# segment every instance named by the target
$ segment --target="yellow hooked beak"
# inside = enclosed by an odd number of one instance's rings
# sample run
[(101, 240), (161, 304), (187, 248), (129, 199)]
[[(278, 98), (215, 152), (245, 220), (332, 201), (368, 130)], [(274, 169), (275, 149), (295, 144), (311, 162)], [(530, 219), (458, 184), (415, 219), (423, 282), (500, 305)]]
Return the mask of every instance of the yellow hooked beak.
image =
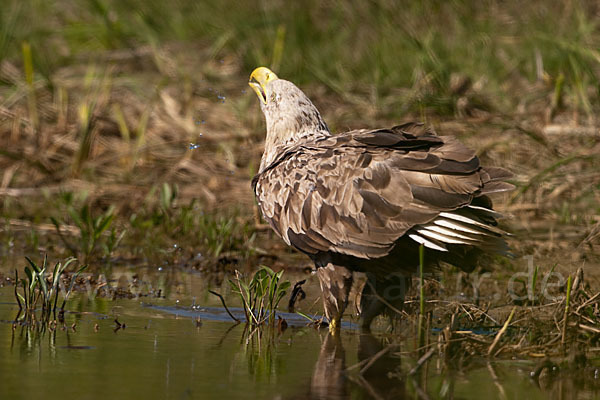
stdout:
[(274, 80), (278, 79), (277, 75), (269, 69), (265, 67), (258, 67), (251, 73), (248, 85), (253, 89), (264, 104), (267, 104), (266, 84)]

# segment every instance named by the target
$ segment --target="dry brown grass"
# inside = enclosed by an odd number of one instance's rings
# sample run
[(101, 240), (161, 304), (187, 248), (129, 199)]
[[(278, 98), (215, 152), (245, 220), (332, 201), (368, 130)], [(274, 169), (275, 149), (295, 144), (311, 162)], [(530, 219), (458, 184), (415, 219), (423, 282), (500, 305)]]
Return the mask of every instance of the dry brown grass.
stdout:
[[(4, 101), (1, 125), (2, 156), (1, 163), (2, 177), (0, 189), (3, 196), (35, 196), (47, 192), (87, 190), (93, 198), (101, 197), (107, 202), (117, 202), (120, 206), (134, 208), (155, 184), (163, 182), (178, 183), (185, 198), (196, 197), (210, 205), (241, 202), (245, 206), (251, 205), (251, 199), (244, 185), (251, 173), (252, 165), (260, 155), (259, 142), (251, 137), (248, 121), (258, 122), (257, 118), (240, 119), (237, 114), (240, 107), (247, 109), (250, 98), (239, 93), (245, 87), (232, 60), (225, 63), (201, 63), (207, 50), (185, 48), (186, 53), (176, 47), (162, 50), (141, 49), (131, 54), (122, 51), (106, 54), (106, 64), (83, 64), (58, 70), (52, 80), (56, 86), (54, 92), (43, 86), (35, 90), (36, 104), (40, 116), (39, 127), (35, 127), (27, 108), (27, 88), (16, 66), (5, 60), (0, 69), (0, 79), (10, 81), (16, 89), (10, 101)], [(224, 93), (237, 92), (222, 105), (211, 90)], [(182, 66), (200, 65), (204, 71), (186, 71)], [(181, 54), (197, 54), (194, 60), (182, 60)], [(190, 152), (188, 145), (193, 142), (201, 146)]]
[[(246, 87), (247, 73), (234, 55), (215, 58), (209, 46), (172, 44), (168, 46), (108, 51), (88, 62), (82, 58), (77, 64), (58, 69), (51, 78), (52, 88), (40, 81), (27, 82), (18, 64), (5, 60), (0, 64), (0, 80), (10, 83), (10, 89), (2, 89), (0, 115), (0, 190), (8, 225), (38, 226), (43, 230), (49, 213), (43, 204), (60, 192), (87, 192), (89, 203), (102, 209), (115, 204), (117, 215), (124, 220), (154, 198), (158, 187), (165, 182), (179, 187), (178, 205), (198, 198), (204, 212), (241, 210), (240, 217), (249, 221), (256, 217), (249, 183), (259, 161), (262, 150), (263, 126), (261, 115), (253, 95)], [(547, 260), (559, 255), (570, 271), (585, 260), (597, 264), (598, 234), (600, 223), (600, 125), (594, 117), (578, 114), (566, 105), (556, 106), (550, 82), (520, 83), (521, 90), (538, 99), (510, 115), (480, 109), (471, 99), (481, 97), (481, 88), (456, 76), (458, 112), (456, 117), (440, 116), (429, 110), (406, 118), (424, 120), (442, 134), (455, 135), (477, 151), (486, 164), (503, 166), (513, 171), (518, 189), (508, 197), (497, 200), (500, 208), (512, 216), (506, 223), (516, 237), (512, 243), (517, 255), (530, 255)], [(343, 97), (318, 84), (303, 87), (322, 110), (331, 127), (338, 130), (362, 127), (388, 126), (402, 122), (381, 113), (367, 98), (356, 95)]]

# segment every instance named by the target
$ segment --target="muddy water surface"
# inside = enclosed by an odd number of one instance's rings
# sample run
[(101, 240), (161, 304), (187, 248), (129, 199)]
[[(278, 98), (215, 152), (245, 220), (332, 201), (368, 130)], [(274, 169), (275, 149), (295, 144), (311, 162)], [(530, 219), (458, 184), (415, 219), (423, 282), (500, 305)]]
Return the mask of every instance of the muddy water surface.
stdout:
[[(497, 399), (595, 398), (600, 395), (593, 376), (558, 374), (533, 381), (529, 376), (539, 363), (532, 361), (475, 359), (466, 367), (449, 367), (434, 356), (416, 375), (408, 374), (417, 361), (412, 349), (415, 340), (410, 337), (392, 351), (381, 353), (389, 339), (382, 335), (362, 335), (350, 324), (336, 337), (306, 325), (301, 317), (283, 314), (290, 323), (285, 331), (250, 332), (241, 324), (234, 324), (220, 307), (218, 300), (207, 294), (206, 289), (209, 285), (203, 277), (182, 271), (171, 273), (156, 271), (138, 285), (140, 297), (113, 299), (103, 298), (81, 291), (68, 301), (64, 327), (43, 332), (12, 324), (18, 310), (12, 288), (9, 284), (0, 289), (0, 399), (40, 398), (49, 399), (77, 398), (82, 399), (129, 398), (200, 399), (245, 398), (251, 399), (356, 398), (428, 398)], [(309, 280), (307, 291), (310, 297), (319, 292), (315, 282)], [(377, 354), (377, 360), (360, 373), (366, 364), (356, 364)], [(127, 278), (107, 280), (115, 286), (125, 285)], [(132, 277), (135, 273), (126, 272), (123, 276)]]

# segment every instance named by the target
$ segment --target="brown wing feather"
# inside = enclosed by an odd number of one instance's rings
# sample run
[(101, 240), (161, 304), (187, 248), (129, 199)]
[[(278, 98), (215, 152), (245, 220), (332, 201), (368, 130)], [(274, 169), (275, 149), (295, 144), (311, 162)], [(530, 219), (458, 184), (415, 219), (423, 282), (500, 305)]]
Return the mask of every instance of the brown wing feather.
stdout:
[(274, 163), (255, 178), (253, 183), (258, 202), (264, 216), (274, 229), (289, 244), (309, 254), (330, 251), (362, 258), (376, 258), (388, 254), (396, 241), (415, 225), (431, 222), (441, 212), (453, 210), (470, 204), (473, 198), (484, 192), (488, 183), (492, 191), (503, 190), (505, 171), (498, 169), (482, 169), (475, 154), (451, 137), (437, 137), (416, 124), (407, 124), (387, 130), (354, 131), (298, 146), (287, 151)]

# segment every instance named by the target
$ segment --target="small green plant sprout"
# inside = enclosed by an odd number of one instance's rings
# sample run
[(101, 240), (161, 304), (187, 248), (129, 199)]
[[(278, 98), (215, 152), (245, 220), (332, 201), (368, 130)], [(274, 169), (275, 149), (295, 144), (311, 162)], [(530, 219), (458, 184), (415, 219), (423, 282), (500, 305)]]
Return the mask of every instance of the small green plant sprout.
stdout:
[(283, 270), (276, 273), (271, 269), (262, 265), (254, 275), (250, 282), (245, 282), (241, 274), (236, 269), (236, 275), (235, 279), (229, 281), (234, 292), (240, 296), (247, 324), (259, 326), (268, 321), (269, 325), (273, 325), (275, 320), (276, 312), (279, 303), (284, 296), (291, 285), (289, 281), (281, 281)]
[(228, 218), (224, 217), (214, 218), (205, 215), (204, 217), (199, 220), (199, 230), (203, 237), (203, 241), (208, 251), (213, 257), (218, 258), (224, 249), (228, 249), (234, 239), (236, 226), (236, 221), (232, 218)]
[[(114, 206), (111, 205), (105, 212), (97, 216), (93, 216), (89, 205), (85, 204), (78, 210), (67, 198), (66, 203), (66, 210), (72, 221), (79, 231), (79, 243), (76, 245), (70, 242), (61, 231), (62, 222), (52, 216), (51, 219), (59, 236), (67, 248), (73, 253), (82, 255), (85, 262), (87, 262), (99, 243), (101, 236), (110, 228), (114, 218)], [(112, 228), (106, 242), (101, 244), (107, 256), (119, 245), (125, 234), (125, 230), (118, 234)]]
[[(15, 269), (15, 297), (19, 307), (19, 312), (15, 320), (34, 326), (37, 322), (41, 322), (44, 326), (52, 320), (56, 320), (56, 313), (58, 298), (58, 294), (60, 290), (60, 279), (67, 267), (77, 259), (69, 257), (64, 263), (58, 262), (55, 266), (48, 281), (47, 275), (47, 256), (45, 256), (42, 265), (39, 266), (27, 256), (26, 259), (29, 265), (24, 267), (25, 278), (19, 279), (18, 271)], [(61, 307), (61, 314), (77, 277), (88, 265), (84, 265), (72, 275), (71, 284), (64, 296), (64, 300)], [(36, 311), (41, 304), (41, 314), (39, 319), (36, 318)], [(22, 293), (19, 293), (19, 284), (22, 289)]]
[(171, 209), (175, 207), (175, 203), (178, 195), (179, 190), (176, 184), (172, 185), (172, 186), (165, 182), (161, 187), (160, 192), (160, 206), (162, 210), (165, 214), (169, 213)]

